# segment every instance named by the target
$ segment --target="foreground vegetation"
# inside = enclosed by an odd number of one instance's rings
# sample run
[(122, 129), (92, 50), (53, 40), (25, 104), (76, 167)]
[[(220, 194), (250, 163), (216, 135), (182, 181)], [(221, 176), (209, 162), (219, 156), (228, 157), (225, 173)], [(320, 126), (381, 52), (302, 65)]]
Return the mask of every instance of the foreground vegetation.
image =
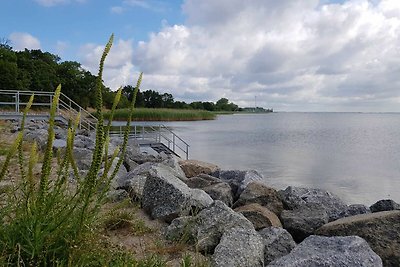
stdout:
[[(211, 112), (203, 110), (189, 110), (167, 109), (158, 109), (136, 108), (133, 113), (133, 117), (135, 121), (183, 121), (206, 120), (210, 120), (215, 119), (216, 115)], [(114, 116), (114, 120), (126, 121), (129, 115), (129, 109), (119, 109), (115, 111)], [(111, 116), (111, 112), (104, 113), (104, 118), (107, 119)]]
[[(101, 80), (104, 62), (112, 44), (113, 35), (106, 46), (102, 56), (95, 91), (98, 122), (96, 130), (95, 147), (90, 168), (84, 176), (78, 170), (72, 153), (75, 133), (80, 118), (79, 114), (69, 125), (67, 135), (67, 146), (64, 151), (53, 155), (55, 117), (61, 85), (57, 87), (50, 112), (47, 145), (43, 153), (39, 152), (36, 143), (28, 144), (23, 141), (26, 115), (35, 97), (31, 97), (24, 111), (24, 115), (20, 125), (21, 131), (16, 134), (15, 140), (8, 143), (3, 140), (1, 144), (0, 189), (0, 266), (145, 266), (166, 266), (166, 261), (161, 257), (163, 249), (162, 243), (153, 249), (154, 253), (147, 253), (138, 258), (136, 251), (130, 251), (109, 240), (110, 232), (122, 229), (133, 235), (151, 234), (153, 229), (146, 226), (143, 220), (138, 219), (133, 204), (129, 203), (107, 207), (105, 197), (111, 182), (122, 163), (126, 149), (129, 131), (125, 131), (123, 144), (108, 156), (108, 133), (110, 125), (104, 126), (101, 110), (103, 101)], [(129, 128), (136, 97), (132, 97), (126, 130)], [(113, 102), (110, 120), (121, 96), (121, 90), (119, 90)], [(183, 257), (181, 266), (190, 266), (185, 263), (192, 261), (190, 257)], [(110, 171), (113, 161), (117, 161), (115, 169)], [(141, 74), (136, 85), (137, 91), (141, 81)], [(100, 168), (104, 168), (103, 174), (99, 176)], [(71, 183), (71, 175), (75, 182)]]

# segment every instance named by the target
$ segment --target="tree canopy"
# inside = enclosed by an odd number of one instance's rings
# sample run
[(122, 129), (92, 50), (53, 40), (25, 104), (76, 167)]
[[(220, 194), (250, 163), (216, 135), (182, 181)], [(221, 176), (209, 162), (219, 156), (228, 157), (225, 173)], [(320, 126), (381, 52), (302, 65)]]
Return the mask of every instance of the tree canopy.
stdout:
[[(95, 86), (96, 76), (83, 68), (79, 62), (73, 61), (62, 61), (59, 56), (38, 49), (34, 50), (14, 51), (7, 41), (0, 39), (0, 90), (53, 91), (56, 89), (57, 85), (62, 83), (62, 92), (84, 108), (90, 107), (94, 107), (95, 98), (93, 96)], [(171, 93), (160, 93), (154, 90), (145, 90), (138, 92), (136, 103), (136, 107), (156, 108), (197, 109), (202, 109), (210, 111), (233, 111), (238, 110), (238, 106), (234, 103), (230, 103), (228, 99), (222, 98), (215, 103), (197, 101), (189, 104), (183, 101), (176, 101)], [(120, 102), (120, 107), (128, 107), (129, 103), (133, 96), (134, 88), (132, 85), (125, 85), (122, 90), (123, 94), (122, 98)], [(106, 108), (111, 108), (115, 93), (103, 84), (103, 94), (104, 104)]]

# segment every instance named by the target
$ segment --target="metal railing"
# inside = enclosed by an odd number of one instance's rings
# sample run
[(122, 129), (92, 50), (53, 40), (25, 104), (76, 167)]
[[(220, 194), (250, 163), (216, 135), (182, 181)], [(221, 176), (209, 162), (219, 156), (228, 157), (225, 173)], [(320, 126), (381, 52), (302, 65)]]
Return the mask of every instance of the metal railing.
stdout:
[[(166, 126), (161, 124), (157, 126), (145, 125), (131, 125), (129, 137), (134, 139), (142, 144), (159, 143), (163, 144), (174, 153), (182, 158), (188, 159), (189, 155), (189, 144), (177, 135), (170, 129)], [(126, 126), (113, 126), (113, 129), (109, 132), (110, 136), (123, 136)]]
[[(33, 93), (35, 96), (31, 109), (28, 115), (40, 115), (47, 114), (51, 106), (55, 92), (33, 91), (0, 90), (0, 96), (2, 100), (0, 103), (0, 109), (2, 109), (2, 114), (10, 116), (20, 116), (30, 97)], [(95, 130), (96, 128), (97, 119), (92, 115), (63, 93), (61, 93), (57, 109), (57, 115), (67, 120), (74, 120), (80, 111), (79, 129), (84, 129), (90, 131)]]
[[(31, 95), (35, 95), (34, 101), (31, 109), (28, 115), (36, 117), (41, 117), (48, 118), (48, 114), (54, 97), (54, 92), (34, 91), (0, 90), (0, 117), (13, 118), (20, 118), (23, 110), (27, 104)], [(188, 160), (189, 150), (189, 145), (166, 126), (161, 124), (157, 126), (132, 125), (130, 131), (130, 138), (142, 141), (141, 144), (149, 143), (161, 143), (177, 155), (183, 156)], [(83, 108), (63, 93), (61, 93), (57, 109), (57, 115), (66, 121), (71, 120), (75, 120), (76, 116), (80, 113), (80, 120), (78, 125), (79, 129), (84, 129), (90, 131), (96, 131), (97, 119)], [(109, 132), (111, 136), (123, 136), (125, 126), (113, 126), (113, 130)]]

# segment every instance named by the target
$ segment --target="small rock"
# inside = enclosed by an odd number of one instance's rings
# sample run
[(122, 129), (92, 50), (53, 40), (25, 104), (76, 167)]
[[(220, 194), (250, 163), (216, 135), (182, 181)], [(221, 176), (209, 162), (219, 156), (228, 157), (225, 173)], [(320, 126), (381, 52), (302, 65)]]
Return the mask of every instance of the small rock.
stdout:
[(265, 207), (262, 206), (257, 203), (252, 203), (235, 209), (235, 211), (240, 213), (244, 215), (253, 225), (256, 230), (271, 226), (282, 227), (282, 225), (277, 215)]
[(185, 182), (189, 187), (194, 188), (199, 188), (201, 189), (208, 186), (222, 182), (221, 180), (215, 177), (205, 174), (200, 174), (200, 175), (187, 179)]
[(211, 174), (216, 177), (217, 177), (226, 182), (231, 186), (235, 202), (239, 197), (240, 195), (243, 191), (248, 185), (250, 183), (254, 181), (261, 181), (264, 179), (262, 175), (256, 171), (254, 170), (240, 171), (242, 170), (220, 170), (213, 173)]
[(218, 183), (207, 186), (203, 188), (202, 189), (214, 200), (219, 200), (223, 202), (228, 206), (231, 207), (233, 203), (233, 197), (232, 193), (231, 188), (228, 183), (220, 182), (222, 183)]
[(375, 203), (372, 205), (370, 207), (371, 212), (389, 211), (392, 210), (400, 210), (400, 204), (399, 204), (394, 201), (390, 199), (385, 199), (387, 200), (380, 200)]
[(118, 189), (120, 190), (111, 190), (108, 192), (107, 193), (106, 197), (108, 201), (113, 202), (120, 202), (128, 198), (129, 198), (129, 194), (124, 190), (122, 189)]
[(347, 216), (353, 216), (362, 214), (366, 214), (371, 212), (369, 208), (366, 206), (362, 204), (353, 204), (348, 206)]

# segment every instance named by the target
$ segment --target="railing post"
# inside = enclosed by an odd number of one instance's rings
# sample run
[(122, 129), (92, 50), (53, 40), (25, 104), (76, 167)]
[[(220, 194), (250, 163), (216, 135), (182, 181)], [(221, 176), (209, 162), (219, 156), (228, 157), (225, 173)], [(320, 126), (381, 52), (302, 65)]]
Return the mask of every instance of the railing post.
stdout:
[(81, 131), (82, 119), (82, 109), (80, 106), (79, 109), (80, 116), (79, 119), (80, 117), (79, 124), (79, 128)]
[(135, 141), (137, 138), (137, 127), (138, 126), (134, 125), (134, 135)]
[(16, 101), (15, 105), (16, 111), (16, 113), (19, 113), (19, 92), (18, 90), (15, 97)]
[(173, 134), (173, 152), (175, 152), (175, 134)]

